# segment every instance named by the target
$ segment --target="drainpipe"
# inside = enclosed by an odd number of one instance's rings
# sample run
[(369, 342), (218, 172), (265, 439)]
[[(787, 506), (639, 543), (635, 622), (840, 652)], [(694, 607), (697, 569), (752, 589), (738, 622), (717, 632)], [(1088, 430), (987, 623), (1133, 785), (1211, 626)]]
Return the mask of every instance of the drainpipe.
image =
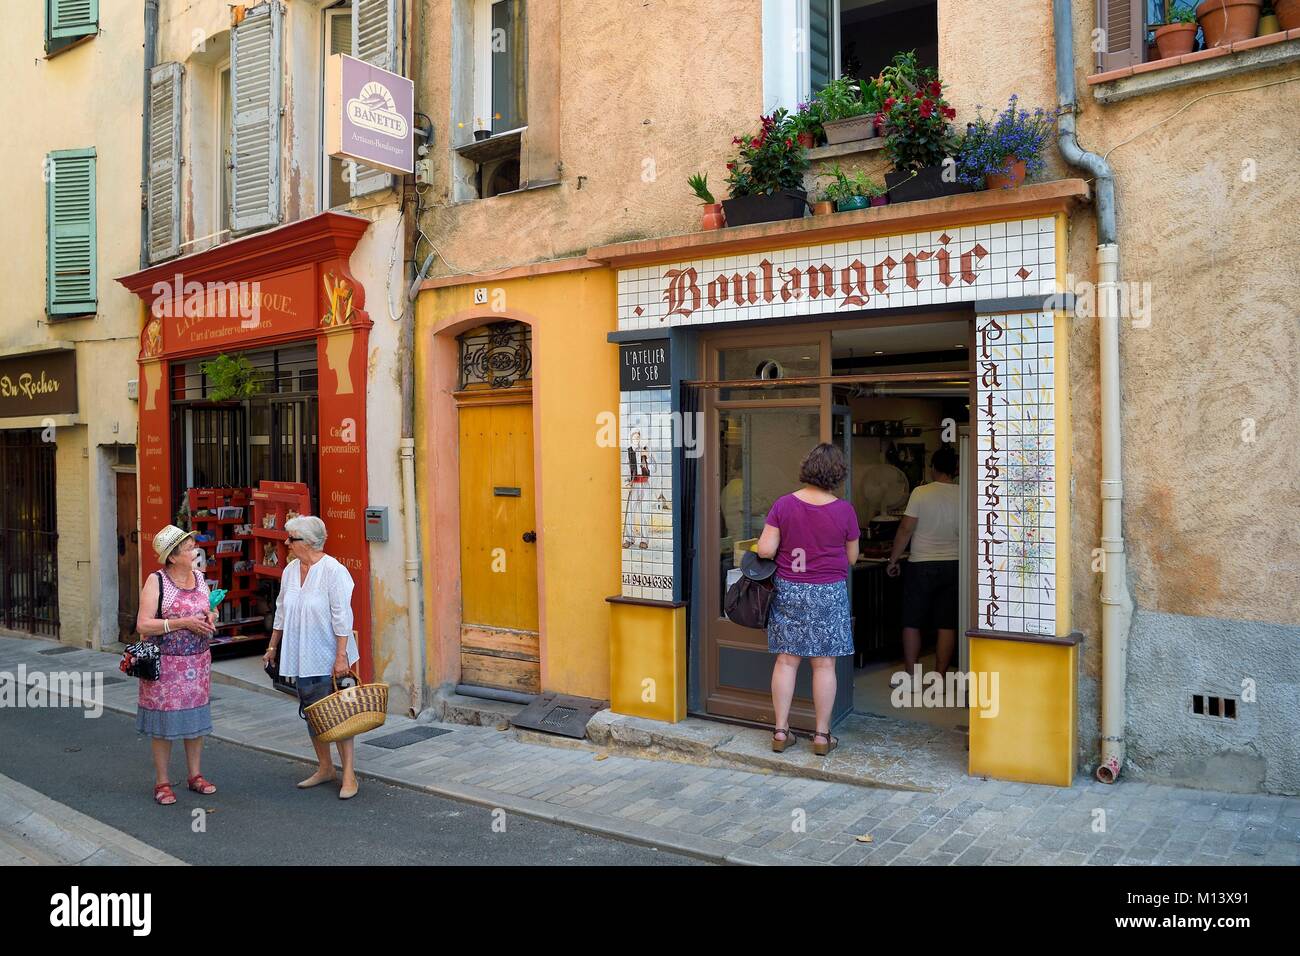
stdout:
[(151, 71), (157, 60), (157, 41), (159, 10), (159, 0), (146, 0), (144, 11), (144, 55), (141, 178), (140, 250), (139, 262), (141, 270), (149, 266), (148, 237), (147, 185), (149, 181), (149, 154), (151, 119)]
[(1099, 331), (1102, 536), (1101, 628), (1103, 665), (1101, 761), (1096, 778), (1105, 783), (1113, 783), (1120, 774), (1124, 759), (1127, 643), (1134, 608), (1127, 587), (1126, 558), (1122, 530), (1122, 443), (1120, 408), (1119, 321), (1119, 248), (1117, 236), (1113, 169), (1101, 156), (1084, 150), (1077, 141), (1074, 39), (1070, 0), (1053, 0), (1054, 33), (1058, 103), (1058, 144), (1065, 161), (1091, 175), (1094, 184), (1098, 230), (1097, 265), (1097, 314)]
[[(413, 296), (407, 296), (403, 304), (400, 332), (400, 351), (404, 358), (400, 365), (401, 399), (401, 434), (399, 449), (403, 507), (403, 536), (410, 680), (410, 717), (417, 717), (423, 709), (424, 665), (424, 636), (421, 624), (421, 605), (416, 508), (413, 369), (414, 317)], [(418, 35), (416, 21), (418, 4), (412, 1), (406, 7), (403, 28), (402, 49), (407, 53), (407, 76), (419, 87), (418, 58), (411, 49), (410, 39)], [(412, 215), (402, 217), (398, 228), (405, 228), (404, 248), (412, 248), (414, 241), (416, 224)], [(408, 180), (403, 180), (400, 202), (405, 203)]]

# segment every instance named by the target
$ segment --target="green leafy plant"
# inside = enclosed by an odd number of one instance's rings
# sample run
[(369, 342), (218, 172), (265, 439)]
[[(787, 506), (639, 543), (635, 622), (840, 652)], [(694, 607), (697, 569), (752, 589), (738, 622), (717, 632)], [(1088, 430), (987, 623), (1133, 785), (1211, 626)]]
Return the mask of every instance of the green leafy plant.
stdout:
[(890, 62), (873, 81), (883, 107), (883, 102), (892, 96), (896, 101), (916, 93), (925, 83), (938, 78), (934, 71), (919, 66), (915, 50), (895, 54)]
[(837, 203), (857, 197), (874, 198), (885, 194), (885, 187), (868, 177), (865, 171), (860, 170), (852, 176), (847, 175), (837, 163), (828, 173), (821, 174), (821, 178), (831, 178), (832, 182), (823, 191), (822, 200)]
[(810, 134), (815, 144), (824, 141), (823, 114), (821, 106), (815, 100), (808, 103), (800, 103), (797, 111), (791, 118), (791, 128), (794, 132), (797, 139), (800, 134)]
[(696, 173), (687, 178), (688, 183), (697, 198), (705, 205), (714, 205), (716, 201), (707, 184), (707, 173), (704, 174)]
[(762, 118), (759, 134), (749, 137), (735, 136), (732, 143), (739, 148), (736, 158), (727, 164), (730, 199), (754, 195), (771, 195), (785, 189), (800, 190), (803, 186), (803, 178), (809, 164), (807, 150), (798, 143), (790, 114), (782, 108)]
[(814, 95), (812, 103), (818, 108), (822, 123), (832, 122), (876, 112), (871, 103), (865, 100), (861, 82), (854, 78), (845, 76), (831, 81)]
[(1197, 19), (1194, 7), (1188, 6), (1181, 6), (1174, 0), (1166, 0), (1164, 24), (1173, 24), (1178, 23), (1189, 24), (1196, 23)]
[(210, 386), (207, 397), (214, 401), (242, 400), (250, 398), (262, 392), (262, 385), (258, 378), (257, 371), (249, 360), (243, 356), (232, 357), (223, 353), (211, 360), (200, 364), (200, 369), (207, 379)]

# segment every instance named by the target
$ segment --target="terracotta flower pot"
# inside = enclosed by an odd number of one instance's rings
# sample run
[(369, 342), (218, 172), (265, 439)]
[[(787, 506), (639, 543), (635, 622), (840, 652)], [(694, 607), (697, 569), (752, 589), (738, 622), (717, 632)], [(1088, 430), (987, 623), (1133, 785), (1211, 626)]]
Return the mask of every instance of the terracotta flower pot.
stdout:
[(703, 213), (702, 228), (705, 230), (715, 230), (721, 228), (725, 225), (725, 218), (721, 202), (713, 204), (705, 204)]
[(1275, 0), (1273, 4), (1280, 27), (1285, 30), (1300, 29), (1300, 0)]
[(834, 213), (834, 203), (829, 201), (819, 201), (812, 204), (812, 209), (813, 215), (828, 215)]
[(797, 136), (797, 142), (806, 149), (812, 149), (815, 145), (815, 139), (812, 132), (800, 132)]
[(1255, 37), (1262, 7), (1262, 0), (1203, 0), (1195, 9), (1198, 21), (1205, 35), (1205, 45), (1207, 49), (1226, 45)]
[(1187, 54), (1192, 52), (1195, 44), (1195, 38), (1198, 27), (1196, 23), (1174, 23), (1157, 26), (1154, 32), (1156, 45), (1159, 59), (1171, 58)]
[(1004, 168), (1006, 172), (986, 176), (985, 185), (987, 190), (1016, 188), (1022, 184), (1026, 175), (1026, 163), (1012, 156)]

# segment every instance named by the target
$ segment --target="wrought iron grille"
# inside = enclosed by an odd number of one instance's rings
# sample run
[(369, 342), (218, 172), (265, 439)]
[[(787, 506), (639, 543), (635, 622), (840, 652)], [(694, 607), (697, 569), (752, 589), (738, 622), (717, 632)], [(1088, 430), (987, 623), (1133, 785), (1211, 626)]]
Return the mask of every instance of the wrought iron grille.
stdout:
[(460, 335), (460, 389), (484, 386), (495, 388), (506, 388), (531, 379), (531, 334), (527, 324), (505, 320)]
[(0, 621), (7, 628), (56, 637), (59, 633), (55, 475), (56, 444), (43, 440), (41, 430), (0, 430), (0, 540)]

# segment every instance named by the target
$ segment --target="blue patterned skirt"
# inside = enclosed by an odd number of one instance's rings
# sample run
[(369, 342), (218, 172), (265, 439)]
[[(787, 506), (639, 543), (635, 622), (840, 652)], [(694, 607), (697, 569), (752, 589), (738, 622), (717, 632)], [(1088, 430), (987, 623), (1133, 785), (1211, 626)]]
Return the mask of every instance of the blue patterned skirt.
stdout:
[(854, 648), (847, 581), (820, 584), (791, 582), (779, 577), (776, 581), (776, 593), (770, 609), (768, 624), (768, 644), (770, 653), (782, 653), (804, 657), (834, 657), (852, 655)]

